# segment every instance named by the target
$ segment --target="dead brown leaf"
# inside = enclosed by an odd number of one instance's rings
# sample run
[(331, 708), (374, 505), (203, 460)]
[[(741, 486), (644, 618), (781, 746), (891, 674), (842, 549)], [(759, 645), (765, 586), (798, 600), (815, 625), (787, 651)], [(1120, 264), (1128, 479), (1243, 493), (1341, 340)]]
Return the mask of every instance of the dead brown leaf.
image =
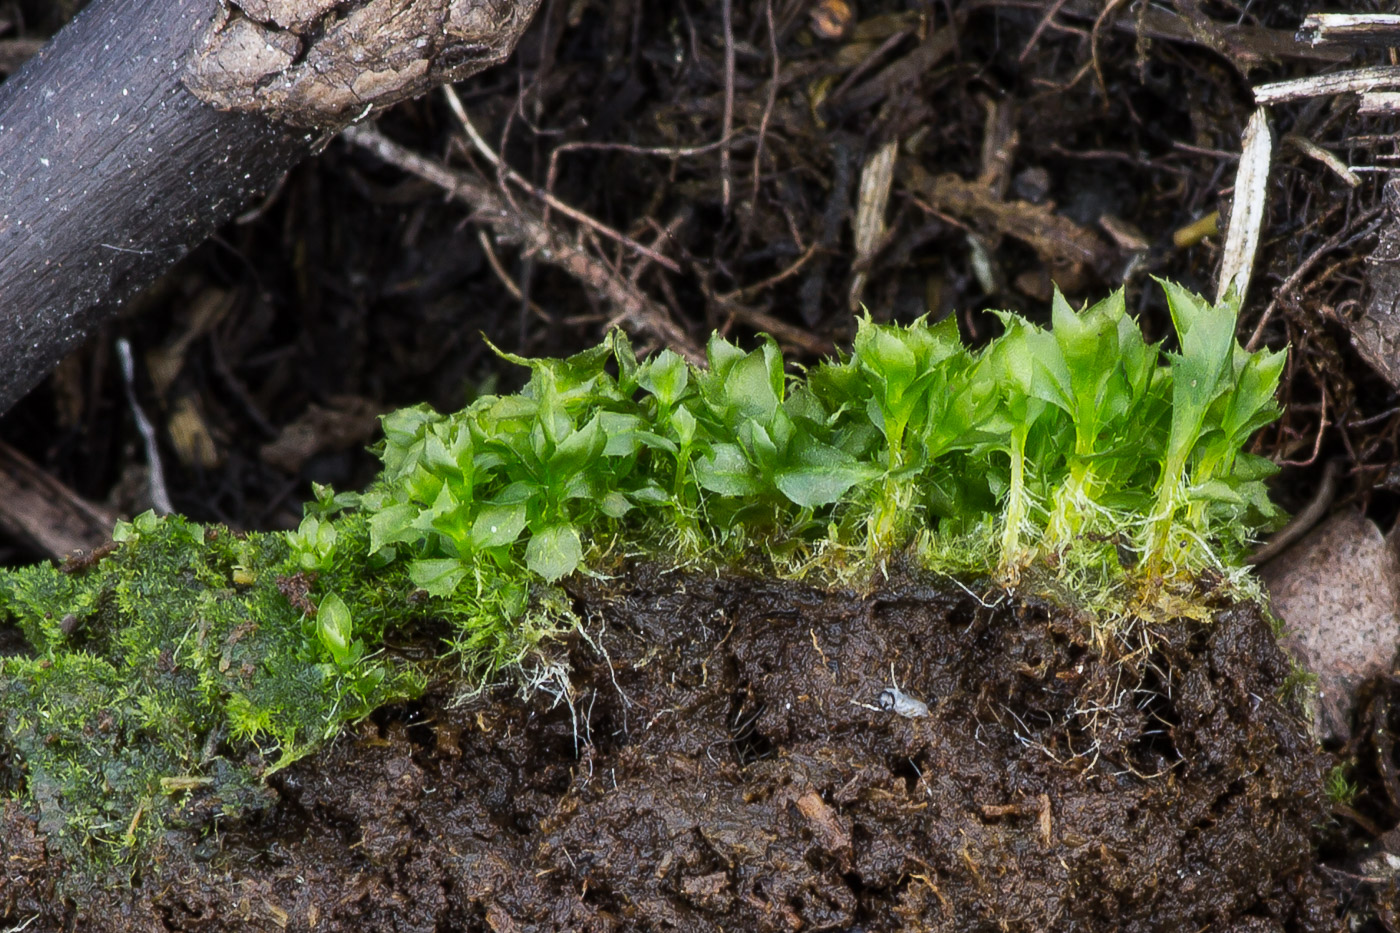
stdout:
[(342, 451), (366, 444), (377, 433), (379, 416), (388, 410), (383, 406), (360, 396), (345, 395), (328, 398), (328, 408), (312, 403), (301, 416), (285, 427), (277, 438), (261, 448), (261, 455), (266, 462), (290, 473), (297, 473), (312, 456), (329, 451)]
[(1320, 739), (1348, 738), (1355, 689), (1366, 679), (1389, 670), (1400, 633), (1400, 559), (1375, 524), (1357, 511), (1349, 510), (1337, 514), (1260, 570), (1274, 608), (1287, 627), (1284, 643), (1318, 679), (1318, 701), (1314, 716), (1314, 728)]

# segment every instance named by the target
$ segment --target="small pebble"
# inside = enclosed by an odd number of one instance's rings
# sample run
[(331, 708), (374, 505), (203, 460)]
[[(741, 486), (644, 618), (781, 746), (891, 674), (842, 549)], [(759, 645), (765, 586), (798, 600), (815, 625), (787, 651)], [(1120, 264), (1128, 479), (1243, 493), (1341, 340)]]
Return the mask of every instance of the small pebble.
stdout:
[(811, 19), (813, 32), (821, 38), (830, 41), (844, 39), (854, 26), (855, 14), (851, 5), (843, 0), (821, 0), (809, 14)]
[(879, 695), (878, 704), (881, 710), (892, 712), (906, 718), (921, 718), (929, 716), (929, 709), (925, 703), (905, 693), (897, 687), (891, 687), (886, 689)]

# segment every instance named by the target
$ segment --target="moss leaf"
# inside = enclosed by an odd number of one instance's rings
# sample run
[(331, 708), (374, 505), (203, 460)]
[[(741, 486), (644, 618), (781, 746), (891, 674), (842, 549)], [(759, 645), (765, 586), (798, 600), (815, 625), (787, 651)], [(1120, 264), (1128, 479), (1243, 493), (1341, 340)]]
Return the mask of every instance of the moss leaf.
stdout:
[(570, 525), (561, 524), (548, 527), (532, 535), (526, 550), (526, 562), (529, 569), (552, 582), (574, 571), (582, 558), (582, 547), (577, 529)]

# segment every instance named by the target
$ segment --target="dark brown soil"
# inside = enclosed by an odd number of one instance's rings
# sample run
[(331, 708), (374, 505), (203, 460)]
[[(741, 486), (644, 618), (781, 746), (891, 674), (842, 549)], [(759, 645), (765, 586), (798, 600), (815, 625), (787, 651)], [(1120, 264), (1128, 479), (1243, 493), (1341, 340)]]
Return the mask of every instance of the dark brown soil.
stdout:
[[(744, 579), (717, 580), (644, 572), (575, 593), (590, 629), (571, 646), (571, 700), (503, 691), (458, 706), (437, 695), (412, 708), (384, 711), (354, 736), (274, 777), (275, 802), (256, 822), (168, 833), (154, 863), (129, 890), (84, 888), (48, 858), (30, 820), (10, 805), (0, 826), (0, 917), (43, 930), (784, 930), (1325, 930), (1336, 922), (1314, 866), (1313, 827), (1324, 818), (1319, 761), (1295, 713), (1279, 700), (1289, 670), (1262, 615), (1250, 607), (1222, 606), (1209, 626), (1187, 621), (1123, 634), (1104, 655), (1087, 644), (1085, 622), (1041, 605), (986, 605), (962, 591), (900, 584), (866, 597)], [(927, 704), (928, 716), (908, 719), (878, 702), (895, 678), (907, 696)]]
[[(1312, 866), (1316, 839), (1352, 917), (1367, 916), (1362, 881), (1382, 877), (1371, 928), (1400, 929), (1400, 886), (1352, 858), (1372, 842), (1400, 852), (1400, 683), (1379, 683), (1346, 759), (1363, 790), (1326, 820), (1307, 743), (1276, 699), (1285, 670), (1263, 624), (1248, 611), (1127, 640), (1100, 658), (1080, 638), (1081, 624), (1037, 609), (1016, 614), (930, 593), (862, 600), (787, 590), (662, 578), (615, 597), (584, 592), (612, 668), (583, 640), (573, 646), (574, 706), (496, 696), (453, 710), (442, 697), (379, 716), (371, 729), (286, 772), (264, 823), (175, 836), (131, 892), (54, 888), (61, 875), (17, 803), (0, 817), (0, 929), (522, 929), (785, 927), (800, 919), (806, 929), (1331, 929)], [(555, 212), (552, 221), (634, 282), (697, 344), (715, 327), (743, 342), (766, 330), (808, 362), (851, 338), (853, 283), (877, 319), (956, 316), (966, 338), (983, 341), (999, 326), (987, 307), (1045, 315), (1052, 280), (1076, 305), (1122, 285), (1140, 322), (1156, 338), (1171, 330), (1151, 274), (1213, 293), (1222, 237), (1174, 237), (1217, 209), (1228, 219), (1240, 140), (1257, 83), (1391, 61), (1382, 47), (1334, 55), (1291, 42), (1309, 2), (1009, 0), (650, 3), (640, 0), (547, 0), (511, 63), (459, 87), (477, 129), (516, 171), (584, 214), (671, 257), (678, 270), (615, 247)], [(130, 515), (150, 505), (147, 457), (111, 345), (127, 336), (139, 361), (136, 395), (154, 424), (176, 510), (242, 528), (294, 528), (313, 480), (358, 489), (375, 474), (373, 413), (426, 400), (445, 411), (520, 375), (492, 357), (479, 332), (512, 353), (561, 355), (595, 343), (619, 313), (578, 281), (480, 228), (439, 190), (338, 141), (135, 302), (0, 423), (0, 434), (77, 494)], [(1355, 188), (1288, 139), (1310, 140), (1351, 166), (1385, 167), (1396, 157), (1392, 119), (1360, 115), (1351, 96), (1277, 105), (1268, 215), (1239, 337), (1290, 350), (1281, 421), (1261, 434), (1255, 451), (1283, 464), (1274, 495), (1291, 512), (1309, 503), (1330, 458), (1342, 464), (1337, 504), (1358, 505), (1387, 529), (1400, 509), (1400, 413), (1396, 393), (1352, 348), (1386, 172), (1366, 171)], [(496, 181), (438, 95), (387, 113), (380, 128), (426, 158)], [(899, 142), (884, 239), (862, 256), (853, 235), (864, 166), (887, 141)], [(81, 0), (0, 0), (0, 53), (48, 35)], [(890, 683), (892, 665), (902, 687), (931, 707), (927, 720), (869, 710)], [(1066, 263), (1053, 235), (1067, 224), (1094, 261)], [(0, 559), (13, 564), (47, 556), (27, 542), (0, 538)], [(852, 11), (845, 29), (817, 30), (814, 13)], [(1375, 0), (1348, 0), (1333, 9), (1390, 10)]]

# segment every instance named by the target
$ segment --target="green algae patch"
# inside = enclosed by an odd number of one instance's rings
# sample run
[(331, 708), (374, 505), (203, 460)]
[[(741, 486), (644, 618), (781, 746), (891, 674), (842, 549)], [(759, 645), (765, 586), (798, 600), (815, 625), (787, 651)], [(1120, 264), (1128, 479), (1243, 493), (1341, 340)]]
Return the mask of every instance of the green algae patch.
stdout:
[(323, 744), (381, 705), (418, 695), (432, 678), (469, 693), (506, 669), (525, 682), (553, 680), (564, 691), (562, 634), (579, 629), (571, 601), (558, 584), (575, 573), (603, 577), (638, 559), (707, 572), (733, 568), (826, 586), (869, 587), (893, 565), (1050, 593), (1106, 627), (1123, 618), (1207, 617), (1190, 599), (1195, 576), (1210, 570), (1247, 592), (1240, 559), (1256, 533), (1278, 519), (1262, 484), (1273, 464), (1242, 449), (1256, 429), (1273, 419), (1282, 353), (1247, 353), (1233, 338), (1237, 311), (1165, 284), (1179, 349), (1147, 343), (1118, 295), (1078, 312), (1057, 297), (1050, 330), (1004, 314), (1005, 333), (978, 351), (964, 346), (953, 322), (888, 325), (862, 320), (851, 353), (794, 377), (771, 339), (748, 352), (716, 336), (708, 344), (708, 367), (695, 368), (668, 350), (640, 361), (621, 334), (567, 360), (508, 358), (530, 368), (529, 384), (516, 395), (486, 397), (451, 415), (416, 406), (385, 417), (381, 478), (363, 494), (320, 489), (295, 533), (239, 535), (175, 518), (142, 517), (118, 527), (111, 554), (84, 564), (0, 573), (0, 605), (29, 642), (28, 654), (0, 659), (0, 788), (38, 810), (41, 828), (74, 864), (134, 865), (146, 842), (172, 824), (213, 825), (260, 805), (264, 778)]

